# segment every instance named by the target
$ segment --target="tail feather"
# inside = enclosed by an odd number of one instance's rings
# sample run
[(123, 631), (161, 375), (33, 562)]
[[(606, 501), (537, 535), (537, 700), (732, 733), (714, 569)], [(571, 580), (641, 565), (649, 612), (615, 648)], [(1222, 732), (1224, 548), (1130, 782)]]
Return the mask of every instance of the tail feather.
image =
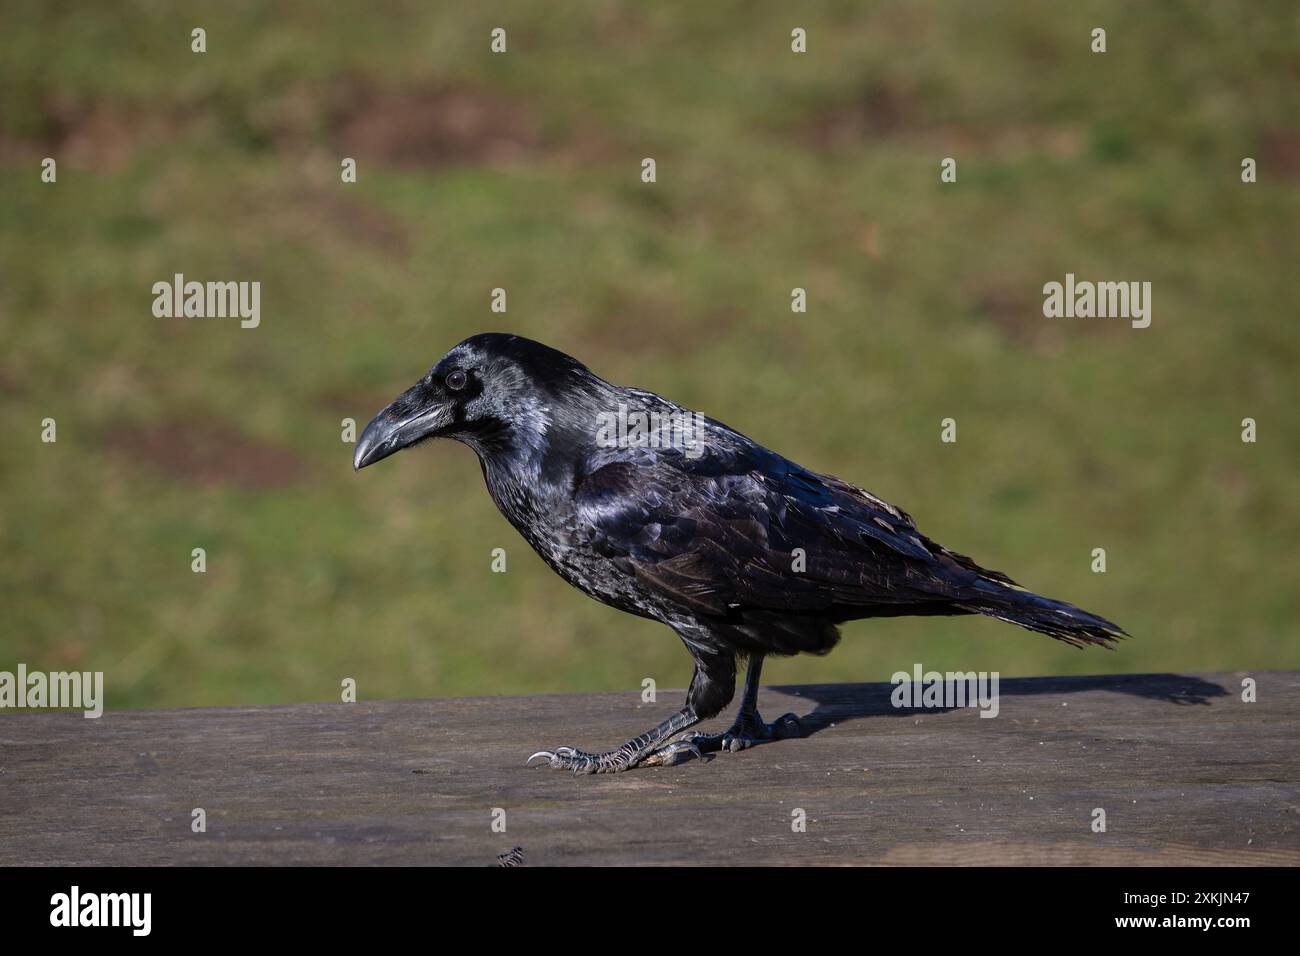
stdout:
[(1120, 626), (1104, 618), (1090, 613), (1068, 603), (1044, 597), (1033, 592), (1007, 587), (1000, 583), (978, 588), (982, 592), (976, 600), (961, 603), (967, 610), (988, 616), (1050, 636), (1072, 646), (1080, 648), (1089, 645), (1110, 648), (1119, 640), (1130, 636)]

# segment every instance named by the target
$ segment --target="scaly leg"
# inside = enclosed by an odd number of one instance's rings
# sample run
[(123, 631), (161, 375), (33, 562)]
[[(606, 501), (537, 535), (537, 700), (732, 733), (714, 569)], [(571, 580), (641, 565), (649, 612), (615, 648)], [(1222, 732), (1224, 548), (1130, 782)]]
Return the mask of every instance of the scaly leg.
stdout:
[[(566, 769), (578, 773), (602, 773), (619, 772), (635, 766), (644, 758), (661, 748), (670, 737), (696, 724), (700, 719), (689, 705), (650, 730), (609, 751), (589, 752), (569, 747), (559, 747), (552, 751), (539, 751), (528, 758), (528, 763), (539, 757), (544, 758), (553, 769)], [(700, 753), (693, 745), (673, 744), (673, 755), (685, 751)], [(658, 762), (668, 762), (666, 753)]]
[(687, 642), (687, 646), (695, 660), (695, 671), (684, 708), (652, 729), (611, 750), (592, 752), (566, 747), (540, 751), (529, 757), (528, 761), (541, 757), (554, 769), (570, 770), (576, 773), (604, 773), (619, 772), (638, 765), (673, 765), (687, 759), (687, 755), (703, 756), (698, 747), (690, 740), (669, 741), (672, 737), (717, 714), (730, 700), (734, 693), (735, 675), (735, 655)]

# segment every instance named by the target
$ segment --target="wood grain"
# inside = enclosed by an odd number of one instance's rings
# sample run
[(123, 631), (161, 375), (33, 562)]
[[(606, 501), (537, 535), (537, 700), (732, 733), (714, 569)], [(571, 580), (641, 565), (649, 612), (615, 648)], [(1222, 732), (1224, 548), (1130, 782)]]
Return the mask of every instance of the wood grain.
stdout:
[[(648, 768), (614, 776), (578, 777), (523, 763), (528, 753), (547, 745), (613, 746), (678, 707), (681, 692), (660, 691), (658, 704), (643, 705), (637, 693), (369, 702), (171, 711), (109, 711), (98, 721), (67, 712), (0, 713), (0, 864), (494, 864), (497, 855), (521, 846), (524, 864), (1300, 864), (1300, 672), (1255, 672), (1259, 702), (1241, 702), (1241, 674), (1124, 676), (1003, 680), (999, 717), (984, 720), (974, 709), (901, 711), (890, 706), (890, 684), (764, 688), (759, 703), (769, 719), (789, 709), (808, 717), (810, 736), (670, 768)], [(206, 810), (207, 833), (191, 833), (191, 810)], [(506, 834), (491, 832), (493, 807), (506, 810)], [(1107, 832), (1092, 833), (1092, 811), (1106, 809)], [(791, 831), (795, 808), (807, 811), (807, 832)]]

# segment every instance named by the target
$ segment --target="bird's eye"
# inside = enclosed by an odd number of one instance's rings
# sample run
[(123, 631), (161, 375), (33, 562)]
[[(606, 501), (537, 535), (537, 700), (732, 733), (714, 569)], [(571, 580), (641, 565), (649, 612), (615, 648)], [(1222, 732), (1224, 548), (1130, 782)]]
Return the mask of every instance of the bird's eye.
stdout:
[(457, 369), (448, 374), (446, 378), (446, 384), (449, 389), (456, 391), (463, 389), (467, 383), (467, 374), (462, 370)]

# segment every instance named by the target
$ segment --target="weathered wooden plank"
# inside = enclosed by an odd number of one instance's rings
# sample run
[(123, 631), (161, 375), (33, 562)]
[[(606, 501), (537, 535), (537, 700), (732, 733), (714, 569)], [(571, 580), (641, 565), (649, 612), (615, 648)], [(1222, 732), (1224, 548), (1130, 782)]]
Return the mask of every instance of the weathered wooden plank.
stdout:
[[(680, 692), (661, 692), (658, 705), (643, 705), (635, 694), (369, 702), (249, 708), (108, 713), (97, 721), (66, 713), (6, 713), (0, 717), (0, 864), (492, 864), (497, 854), (521, 845), (525, 865), (676, 863), (784, 864), (941, 863), (1121, 864), (1300, 863), (1300, 673), (1256, 672), (1258, 703), (1240, 701), (1240, 675), (1153, 676), (1004, 680), (998, 718), (982, 719), (976, 710), (900, 711), (890, 706), (890, 684), (764, 688), (760, 704), (769, 717), (788, 709), (809, 716), (811, 736), (671, 768), (649, 768), (615, 776), (579, 777), (522, 764), (532, 749), (553, 744), (611, 745), (648, 726), (677, 704)], [(191, 809), (207, 810), (207, 833), (191, 833)], [(506, 834), (490, 832), (493, 807), (506, 810)], [(1107, 810), (1107, 833), (1089, 829), (1096, 806)], [(807, 833), (791, 832), (796, 807), (807, 811)]]

